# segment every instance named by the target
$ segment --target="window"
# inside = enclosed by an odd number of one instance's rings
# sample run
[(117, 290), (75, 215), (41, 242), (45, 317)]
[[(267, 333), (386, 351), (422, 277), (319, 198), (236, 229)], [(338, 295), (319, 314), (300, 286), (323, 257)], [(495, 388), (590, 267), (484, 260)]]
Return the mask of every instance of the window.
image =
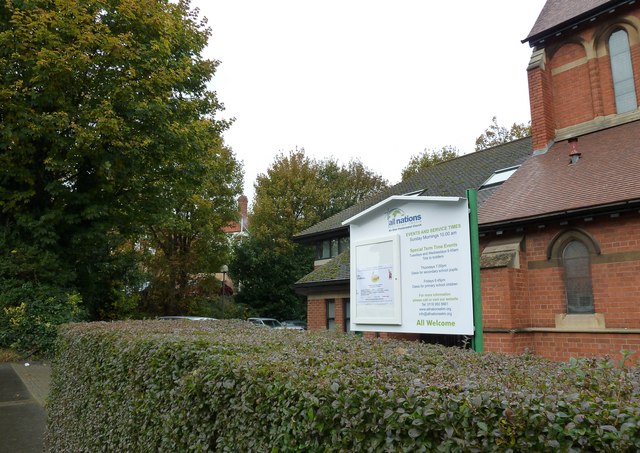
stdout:
[(344, 323), (344, 332), (350, 332), (350, 299), (346, 298), (348, 299), (343, 299), (344, 317), (343, 315)]
[(489, 179), (488, 179), (481, 185), (480, 189), (483, 189), (489, 187), (497, 186), (501, 184), (506, 181), (509, 177), (515, 173), (519, 166), (514, 166), (495, 171)]
[(336, 327), (335, 322), (335, 299), (326, 299), (326, 322), (327, 330), (335, 330)]
[(609, 41), (609, 50), (617, 113), (623, 113), (632, 111), (637, 108), (637, 101), (636, 97), (632, 64), (628, 36), (625, 30), (620, 29), (611, 34)]
[(578, 240), (572, 240), (567, 243), (562, 252), (562, 262), (564, 269), (564, 274), (567, 308), (567, 313), (572, 314), (590, 314), (595, 312), (594, 307), (592, 286), (590, 268), (590, 260), (589, 251), (585, 244)]
[(328, 259), (333, 258), (337, 256), (341, 253), (349, 249), (349, 237), (347, 237), (328, 239), (318, 242), (316, 246), (316, 259)]

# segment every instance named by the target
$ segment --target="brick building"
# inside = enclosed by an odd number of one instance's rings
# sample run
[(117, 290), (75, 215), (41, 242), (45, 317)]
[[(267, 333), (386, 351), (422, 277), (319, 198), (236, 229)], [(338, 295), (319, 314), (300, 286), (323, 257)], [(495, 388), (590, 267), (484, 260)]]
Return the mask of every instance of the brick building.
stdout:
[[(640, 350), (640, 112), (637, 101), (640, 96), (640, 5), (634, 1), (548, 0), (528, 36), (523, 41), (533, 48), (528, 70), (533, 136), (436, 165), (408, 180), (301, 233), (296, 240), (317, 245), (316, 270), (299, 281), (295, 288), (308, 298), (308, 328), (347, 330), (349, 313), (349, 287), (348, 229), (341, 222), (390, 196), (407, 194), (464, 196), (465, 188), (478, 188), (484, 350), (511, 353), (530, 352), (559, 361), (578, 356), (618, 356), (621, 349)], [(413, 335), (427, 341), (444, 339)]]

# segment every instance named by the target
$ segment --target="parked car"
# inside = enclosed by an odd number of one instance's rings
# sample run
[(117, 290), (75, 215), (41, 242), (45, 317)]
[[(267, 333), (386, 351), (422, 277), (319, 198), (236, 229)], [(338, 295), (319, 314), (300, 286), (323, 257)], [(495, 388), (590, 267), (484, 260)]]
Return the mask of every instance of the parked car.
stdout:
[(157, 319), (162, 320), (194, 320), (201, 321), (212, 320), (216, 320), (216, 318), (207, 317), (193, 316), (162, 316)]
[(299, 320), (287, 320), (282, 322), (282, 324), (285, 328), (290, 329), (305, 330), (307, 329), (307, 325), (305, 321)]
[(246, 319), (250, 322), (254, 324), (268, 327), (278, 329), (283, 329), (284, 327), (279, 321), (274, 318), (251, 317), (253, 318), (251, 318)]

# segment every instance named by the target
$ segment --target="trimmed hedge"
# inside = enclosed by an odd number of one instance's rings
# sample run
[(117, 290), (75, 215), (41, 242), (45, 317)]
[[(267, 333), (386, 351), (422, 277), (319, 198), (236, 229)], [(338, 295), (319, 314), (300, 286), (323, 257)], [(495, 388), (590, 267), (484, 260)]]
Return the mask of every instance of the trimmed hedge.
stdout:
[(559, 365), (532, 356), (508, 357), (410, 342), (375, 340), (338, 334), (274, 330), (235, 321), (140, 321), (65, 325), (60, 333), (48, 404), (47, 447), (53, 451), (91, 452), (96, 451), (253, 451), (257, 452), (374, 451), (600, 451), (619, 452), (640, 450), (640, 369), (620, 367), (607, 360), (581, 360)]

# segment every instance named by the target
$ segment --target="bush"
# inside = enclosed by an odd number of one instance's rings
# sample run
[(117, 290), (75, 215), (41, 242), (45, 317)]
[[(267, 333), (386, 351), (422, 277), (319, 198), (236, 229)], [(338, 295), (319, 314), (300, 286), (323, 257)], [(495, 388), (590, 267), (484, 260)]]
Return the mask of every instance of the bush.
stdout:
[(0, 310), (0, 346), (10, 347), (23, 354), (46, 356), (50, 356), (53, 352), (58, 326), (79, 319), (81, 311), (79, 307), (81, 297), (76, 293), (65, 294), (56, 289), (26, 284), (19, 288), (3, 295), (4, 306)]
[(61, 330), (48, 407), (47, 444), (52, 451), (496, 451), (638, 451), (640, 447), (640, 371), (603, 360), (584, 360), (558, 365), (529, 355), (510, 357), (416, 343), (323, 333), (265, 329), (237, 321), (189, 322), (141, 321), (124, 323), (67, 325)]

